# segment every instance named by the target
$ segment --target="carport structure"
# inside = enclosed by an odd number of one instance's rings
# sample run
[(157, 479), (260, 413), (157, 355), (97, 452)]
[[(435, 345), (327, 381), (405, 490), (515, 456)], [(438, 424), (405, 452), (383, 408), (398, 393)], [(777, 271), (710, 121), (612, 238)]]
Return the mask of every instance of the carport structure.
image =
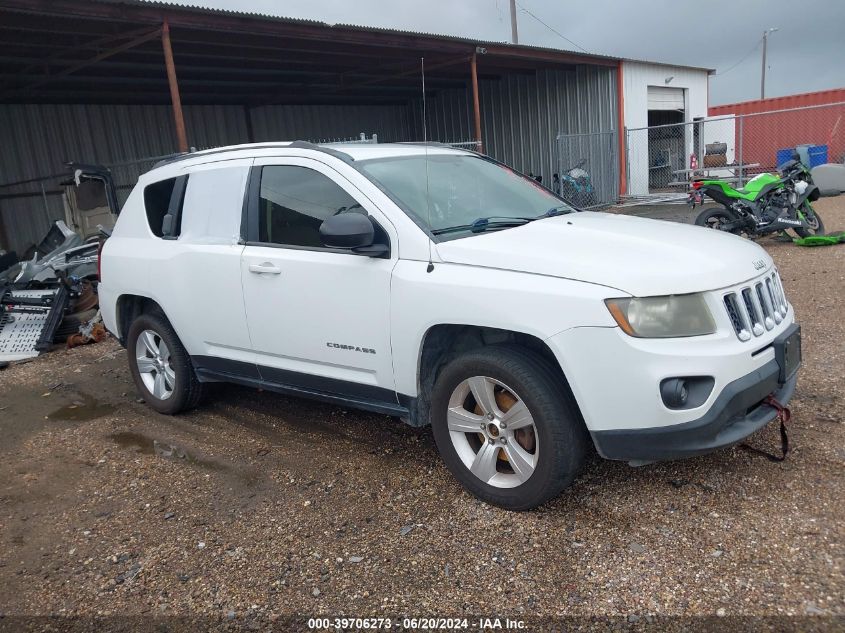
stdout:
[[(620, 139), (619, 59), (451, 37), (179, 6), (138, 0), (3, 0), (0, 4), (0, 222), (0, 247), (20, 249), (37, 240), (62, 212), (61, 196), (53, 182), (33, 179), (62, 172), (64, 162), (72, 160), (113, 165), (189, 149), (243, 142), (300, 139), (318, 141), (377, 134), (380, 141), (422, 141), (421, 59), (425, 60), (426, 118), (429, 141), (466, 142), (528, 174), (542, 175), (546, 185), (558, 169), (556, 139), (559, 134), (616, 133)], [(115, 168), (120, 198), (124, 198), (140, 168)]]

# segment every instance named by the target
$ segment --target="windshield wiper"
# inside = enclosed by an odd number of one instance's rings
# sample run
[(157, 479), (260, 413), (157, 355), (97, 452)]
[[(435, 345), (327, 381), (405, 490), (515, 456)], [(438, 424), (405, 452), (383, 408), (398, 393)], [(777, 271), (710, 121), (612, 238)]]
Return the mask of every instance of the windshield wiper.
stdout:
[(522, 217), (494, 216), (477, 218), (471, 224), (461, 225), (432, 230), (432, 234), (437, 235), (462, 231), (469, 231), (473, 233), (479, 233), (494, 228), (506, 228), (524, 225), (538, 218)]
[(562, 204), (551, 208), (541, 215), (534, 219), (540, 219), (562, 215), (572, 213), (575, 211), (567, 205)]

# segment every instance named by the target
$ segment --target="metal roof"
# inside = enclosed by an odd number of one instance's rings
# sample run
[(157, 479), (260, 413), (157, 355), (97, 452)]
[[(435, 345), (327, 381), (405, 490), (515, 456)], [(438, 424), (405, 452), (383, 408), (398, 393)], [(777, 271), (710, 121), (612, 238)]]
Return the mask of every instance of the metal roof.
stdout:
[(469, 58), (478, 52), (480, 78), (495, 78), (514, 73), (531, 74), (543, 69), (573, 69), (579, 65), (617, 66), (618, 60), (557, 50), (349, 25), (328, 25), (321, 22), (138, 0), (4, 0), (0, 6), (0, 60), (5, 70), (0, 76), (0, 103), (105, 103), (166, 104), (170, 100), (159, 33), (165, 19), (169, 26), (180, 90), (184, 104), (244, 105), (248, 107), (278, 104), (405, 104), (419, 97), (420, 58), (425, 57), (427, 90), (435, 91), (464, 88), (469, 78)]
[(552, 51), (572, 53), (581, 56), (615, 62), (626, 61), (655, 64), (706, 71), (710, 73), (716, 72), (713, 68), (662, 61), (606, 55), (597, 53), (586, 53), (565, 48), (547, 47), (523, 44), (513, 44), (505, 40), (495, 41), (404, 29), (381, 27), (350, 23), (329, 23), (319, 20), (278, 15), (257, 11), (242, 11), (209, 7), (194, 3), (184, 4), (169, 2), (162, 0), (94, 0), (99, 2), (150, 4), (173, 8), (186, 8), (211, 14), (219, 13), (272, 20), (294, 24), (306, 24), (328, 28), (347, 29), (375, 33), (413, 35), (473, 44), (481, 46), (488, 45), (502, 45), (530, 51)]
[(231, 10), (181, 5), (155, 0), (4, 0), (0, 6), (0, 62), (5, 67), (0, 79), (0, 103), (119, 103), (164, 104), (170, 100), (157, 32), (165, 18), (169, 24), (180, 88), (185, 104), (235, 104), (249, 106), (279, 104), (403, 104), (418, 96), (420, 57), (425, 57), (427, 87), (434, 91), (466, 86), (469, 57), (478, 52), (480, 77), (494, 78), (513, 73), (533, 73), (542, 69), (573, 69), (579, 65), (617, 66), (619, 58), (563, 50), (359, 25), (339, 24)]

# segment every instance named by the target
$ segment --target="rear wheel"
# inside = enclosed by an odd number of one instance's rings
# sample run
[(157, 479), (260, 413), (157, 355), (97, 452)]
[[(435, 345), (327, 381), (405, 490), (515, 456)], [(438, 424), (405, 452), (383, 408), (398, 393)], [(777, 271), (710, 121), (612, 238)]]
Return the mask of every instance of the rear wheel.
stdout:
[(175, 414), (195, 407), (199, 402), (202, 392), (202, 385), (198, 380), (189, 357), (172, 327), (163, 315), (146, 313), (140, 316), (131, 324), (127, 336), (127, 352), (131, 374), (138, 390), (146, 402), (156, 411), (166, 414)]
[(795, 233), (802, 238), (817, 235), (825, 235), (825, 230), (823, 221), (808, 201), (805, 201), (798, 212), (802, 215), (806, 226), (799, 227), (794, 229)]
[(546, 502), (572, 483), (583, 468), (587, 445), (585, 429), (558, 374), (539, 356), (518, 348), (490, 347), (462, 355), (444, 368), (436, 380), (432, 395), (432, 423), (435, 440), (446, 466), (468, 491), (483, 500), (510, 510), (527, 510)]
[(710, 208), (702, 211), (697, 217), (695, 221), (696, 225), (732, 233), (738, 235), (742, 233), (741, 229), (735, 226), (731, 229), (730, 226), (735, 224), (738, 218), (733, 212), (723, 208)]

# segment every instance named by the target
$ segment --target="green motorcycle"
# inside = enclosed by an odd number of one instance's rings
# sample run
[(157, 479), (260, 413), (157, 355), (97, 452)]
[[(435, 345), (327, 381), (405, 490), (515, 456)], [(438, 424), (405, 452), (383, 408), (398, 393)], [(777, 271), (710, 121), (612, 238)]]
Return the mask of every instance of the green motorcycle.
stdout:
[(703, 209), (694, 222), (698, 225), (730, 232), (738, 235), (757, 236), (769, 233), (792, 230), (800, 237), (824, 234), (824, 226), (821, 218), (811, 205), (820, 195), (818, 187), (814, 184), (809, 170), (799, 160), (793, 159), (779, 167), (780, 175), (763, 173), (748, 181), (743, 188), (733, 188), (727, 181), (718, 179), (694, 180), (689, 200), (692, 205), (701, 204), (705, 195), (723, 206)]

